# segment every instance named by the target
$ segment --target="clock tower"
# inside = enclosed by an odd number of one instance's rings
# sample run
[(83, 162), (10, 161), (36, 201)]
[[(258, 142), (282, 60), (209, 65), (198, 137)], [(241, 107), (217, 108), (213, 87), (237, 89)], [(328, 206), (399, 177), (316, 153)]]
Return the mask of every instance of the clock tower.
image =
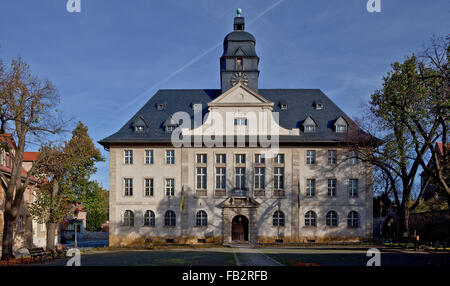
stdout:
[(237, 17), (234, 18), (234, 31), (227, 35), (224, 40), (224, 49), (222, 57), (220, 59), (221, 81), (222, 94), (238, 83), (245, 85), (257, 92), (258, 86), (259, 69), (258, 71), (259, 58), (256, 53), (255, 46), (256, 42), (254, 36), (244, 30), (245, 28), (245, 22), (244, 17), (241, 16), (242, 10), (238, 8), (237, 13)]

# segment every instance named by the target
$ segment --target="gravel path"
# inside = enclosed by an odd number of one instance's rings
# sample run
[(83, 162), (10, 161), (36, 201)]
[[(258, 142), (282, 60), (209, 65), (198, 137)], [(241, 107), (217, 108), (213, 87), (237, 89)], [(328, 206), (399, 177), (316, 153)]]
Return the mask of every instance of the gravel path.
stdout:
[(233, 249), (237, 266), (282, 266), (284, 265), (266, 255), (257, 249), (248, 247), (233, 247)]

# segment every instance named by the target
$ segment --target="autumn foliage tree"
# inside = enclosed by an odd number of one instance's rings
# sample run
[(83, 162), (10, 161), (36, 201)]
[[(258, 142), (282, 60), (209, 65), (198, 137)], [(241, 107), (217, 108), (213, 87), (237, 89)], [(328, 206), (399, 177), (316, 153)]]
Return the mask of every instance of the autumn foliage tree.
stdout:
[(13, 245), (14, 223), (17, 217), (19, 209), (23, 202), (23, 195), (29, 184), (31, 176), (35, 173), (41, 161), (40, 159), (36, 160), (26, 176), (22, 177), (23, 154), (28, 143), (45, 141), (49, 134), (55, 134), (61, 132), (64, 123), (59, 112), (56, 108), (59, 103), (59, 96), (57, 90), (50, 81), (40, 79), (31, 73), (28, 65), (20, 58), (12, 59), (10, 67), (5, 67), (0, 61), (0, 121), (1, 125), (0, 132), (5, 133), (11, 133), (15, 140), (17, 147), (12, 153), (7, 144), (1, 144), (1, 148), (9, 153), (12, 164), (11, 173), (7, 176), (2, 174), (4, 185), (5, 195), (3, 219), (2, 260), (13, 257)]
[(91, 184), (87, 183), (91, 174), (96, 172), (95, 163), (103, 160), (99, 151), (95, 146), (88, 134), (88, 129), (83, 123), (79, 122), (76, 128), (73, 130), (71, 139), (60, 146), (46, 145), (41, 148), (41, 153), (42, 161), (38, 169), (38, 173), (41, 174), (43, 180), (48, 180), (36, 194), (36, 200), (29, 205), (29, 209), (34, 219), (41, 223), (45, 223), (47, 227), (47, 250), (54, 250), (55, 246), (55, 236), (57, 225), (73, 212), (73, 203), (86, 201), (87, 205), (94, 203), (85, 199), (90, 197), (86, 195), (91, 191)]

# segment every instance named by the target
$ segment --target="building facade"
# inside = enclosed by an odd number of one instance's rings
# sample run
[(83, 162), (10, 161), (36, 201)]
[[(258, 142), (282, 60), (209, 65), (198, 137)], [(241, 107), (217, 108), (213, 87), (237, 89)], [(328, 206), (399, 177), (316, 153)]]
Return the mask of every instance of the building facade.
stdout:
[(244, 18), (239, 16), (234, 19), (234, 30), (224, 38), (224, 51), (220, 61), (221, 89), (159, 90), (118, 132), (98, 142), (109, 151), (110, 167), (110, 246), (141, 245), (148, 243), (225, 243), (286, 243), (330, 241), (360, 241), (372, 238), (372, 167), (358, 159), (358, 151), (350, 148), (346, 142), (352, 131), (360, 132), (359, 127), (319, 89), (260, 89), (258, 83), (259, 71), (255, 37), (246, 31)]

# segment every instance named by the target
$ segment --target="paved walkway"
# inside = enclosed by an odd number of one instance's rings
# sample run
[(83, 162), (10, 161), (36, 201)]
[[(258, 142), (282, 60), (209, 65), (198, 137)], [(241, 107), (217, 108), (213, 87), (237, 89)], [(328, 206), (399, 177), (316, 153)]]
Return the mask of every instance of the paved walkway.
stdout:
[(282, 266), (284, 265), (268, 256), (263, 253), (256, 248), (246, 247), (238, 246), (240, 247), (233, 247), (236, 263), (237, 266)]

